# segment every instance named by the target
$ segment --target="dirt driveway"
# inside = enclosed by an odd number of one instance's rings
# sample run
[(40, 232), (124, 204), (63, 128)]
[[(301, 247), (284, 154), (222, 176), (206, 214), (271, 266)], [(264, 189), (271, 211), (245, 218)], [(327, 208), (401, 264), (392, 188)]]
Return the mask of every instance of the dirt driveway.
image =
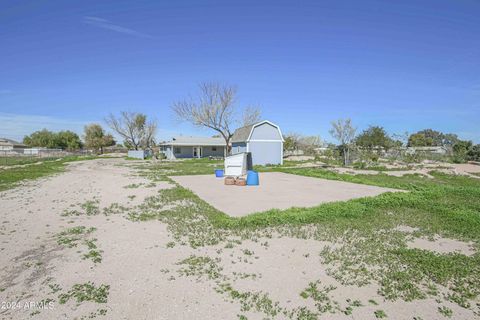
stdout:
[[(324, 317), (330, 319), (374, 319), (379, 310), (388, 314), (390, 319), (410, 319), (415, 315), (429, 320), (438, 318), (438, 304), (432, 299), (412, 301), (386, 301), (379, 294), (377, 284), (358, 286), (343, 284), (327, 273), (328, 267), (320, 262), (319, 252), (335, 243), (277, 235), (272, 233), (238, 236), (214, 231), (206, 221), (196, 217), (191, 217), (191, 225), (173, 219), (168, 224), (157, 220), (132, 219), (130, 211), (143, 209), (146, 217), (161, 206), (154, 196), (160, 195), (165, 199), (174, 199), (168, 192), (176, 187), (167, 181), (151, 180), (139, 175), (140, 171), (132, 167), (132, 163), (118, 158), (71, 163), (66, 173), (32, 182), (0, 194), (0, 299), (2, 303), (0, 314), (1, 319), (85, 319), (89, 318), (124, 319), (315, 319), (317, 312), (325, 312)], [(207, 235), (214, 240), (212, 245), (193, 245), (175, 233), (179, 228), (203, 241)], [(457, 319), (471, 319), (473, 315), (471, 311), (449, 303)], [(187, 204), (175, 213), (187, 215), (193, 207)], [(175, 214), (167, 204), (161, 214)], [(138, 207), (147, 202), (148, 207)]]

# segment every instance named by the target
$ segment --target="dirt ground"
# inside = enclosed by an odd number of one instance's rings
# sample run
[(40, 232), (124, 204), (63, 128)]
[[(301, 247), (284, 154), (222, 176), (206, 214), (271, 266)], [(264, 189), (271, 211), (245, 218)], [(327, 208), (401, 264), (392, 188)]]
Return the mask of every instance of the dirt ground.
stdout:
[(260, 184), (256, 186), (248, 186), (242, 187), (225, 185), (223, 179), (219, 179), (212, 175), (178, 176), (171, 177), (185, 188), (189, 189), (216, 208), (232, 216), (244, 216), (256, 212), (266, 211), (272, 209), (285, 209), (293, 207), (312, 207), (326, 202), (341, 201), (362, 197), (375, 196), (385, 192), (394, 192), (398, 190), (331, 180), (321, 179), (277, 172), (259, 173)]
[[(287, 318), (287, 314), (277, 310), (277, 303), (285, 310), (313, 306), (312, 300), (303, 299), (299, 293), (311, 283), (321, 283), (323, 287), (333, 285), (331, 295), (344, 309), (351, 301), (358, 300), (362, 303), (350, 313), (325, 314), (324, 319), (375, 319), (374, 310), (382, 309), (392, 319), (412, 319), (416, 316), (426, 319), (439, 319), (438, 304), (432, 299), (407, 302), (401, 300), (393, 302), (386, 301), (378, 294), (376, 285), (363, 286), (343, 285), (326, 273), (326, 266), (320, 262), (319, 251), (332, 243), (286, 237), (271, 237), (240, 241), (230, 246), (223, 243), (195, 248), (176, 243), (167, 225), (157, 220), (143, 221), (130, 221), (122, 214), (107, 214), (121, 207), (127, 209), (142, 203), (147, 197), (174, 186), (166, 181), (152, 181), (139, 175), (132, 163), (121, 159), (104, 159), (71, 163), (66, 173), (28, 183), (14, 189), (0, 193), (0, 299), (2, 303), (0, 314), (1, 319), (71, 319), (75, 318), (134, 319), (246, 319), (264, 319), (266, 311), (276, 319)], [(97, 301), (81, 301), (92, 292), (75, 295), (75, 285), (91, 282), (96, 288), (105, 284), (109, 288), (106, 302), (97, 296)], [(59, 242), (59, 234), (74, 227), (86, 227), (88, 242), (78, 242), (70, 247)], [(473, 319), (472, 312), (452, 303), (447, 306), (453, 310), (456, 319)], [(92, 242), (101, 255), (101, 262), (96, 263), (84, 256)], [(180, 262), (193, 256), (207, 257), (202, 263), (190, 264), (191, 268)], [(243, 294), (237, 292), (259, 292), (266, 293), (274, 304), (269, 304), (265, 296)], [(234, 293), (221, 283), (227, 279), (239, 291)], [(61, 294), (73, 294), (61, 303)], [(254, 308), (248, 308), (248, 303), (259, 306), (262, 312)], [(243, 298), (241, 304), (234, 296)], [(50, 304), (43, 308), (41, 302)], [(79, 214), (80, 211), (93, 214)]]
[(472, 164), (462, 164), (440, 163), (434, 163), (436, 164), (425, 165), (413, 167), (409, 170), (396, 170), (394, 166), (385, 166), (391, 170), (387, 171), (365, 170), (348, 168), (338, 167), (330, 168), (328, 169), (338, 173), (359, 174), (371, 174), (369, 175), (383, 174), (400, 177), (409, 174), (419, 174), (431, 178), (430, 171), (435, 171), (442, 172), (448, 174), (460, 175), (464, 175), (475, 178), (480, 178), (476, 174), (480, 173), (480, 166)]

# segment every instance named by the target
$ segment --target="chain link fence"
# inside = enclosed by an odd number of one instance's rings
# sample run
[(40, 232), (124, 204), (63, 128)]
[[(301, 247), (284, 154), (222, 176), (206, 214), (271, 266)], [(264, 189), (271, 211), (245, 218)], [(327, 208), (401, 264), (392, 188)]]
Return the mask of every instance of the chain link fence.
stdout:
[(89, 150), (67, 151), (59, 149), (54, 149), (28, 148), (23, 149), (19, 148), (8, 150), (0, 150), (0, 166), (4, 166), (21, 165), (39, 162), (44, 161), (50, 161), (60, 159), (69, 156), (85, 156), (90, 155), (93, 153)]

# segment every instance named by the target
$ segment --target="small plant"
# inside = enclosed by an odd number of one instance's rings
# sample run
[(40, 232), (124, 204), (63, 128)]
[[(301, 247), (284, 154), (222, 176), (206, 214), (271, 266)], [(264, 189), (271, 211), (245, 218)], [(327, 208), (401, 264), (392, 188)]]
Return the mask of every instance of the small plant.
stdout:
[(367, 301), (373, 305), (378, 305), (378, 304), (375, 300), (371, 299), (370, 299)]
[(250, 256), (254, 254), (254, 252), (250, 250), (246, 249), (242, 250), (242, 252), (246, 255)]
[(143, 183), (139, 183), (137, 184), (134, 183), (127, 185), (122, 188), (131, 189), (138, 188), (143, 185)]
[(181, 275), (186, 276), (197, 276), (197, 278), (201, 278), (203, 276), (207, 276), (208, 279), (216, 279), (220, 277), (222, 268), (217, 265), (217, 261), (218, 263), (220, 259), (214, 260), (209, 257), (196, 256), (192, 255), (192, 256), (177, 263), (179, 265), (185, 265), (177, 272)]
[(382, 310), (376, 310), (374, 313), (375, 317), (378, 319), (387, 318), (387, 314)]
[(64, 216), (79, 216), (84, 214), (89, 216), (94, 215), (96, 215), (100, 213), (100, 209), (98, 205), (99, 204), (99, 200), (97, 199), (93, 199), (95, 200), (89, 200), (79, 205), (81, 210), (73, 209), (74, 210), (65, 209), (61, 215)]
[(102, 284), (97, 288), (93, 282), (89, 282), (82, 284), (76, 284), (66, 293), (59, 295), (59, 303), (64, 304), (71, 299), (75, 299), (77, 303), (81, 303), (87, 301), (98, 303), (106, 303), (108, 298), (110, 286)]
[(117, 203), (113, 203), (108, 207), (103, 208), (103, 214), (109, 216), (107, 215), (116, 214), (122, 214), (128, 211), (128, 208), (121, 205)]
[(62, 290), (62, 288), (57, 284), (49, 284), (49, 288), (51, 289), (51, 293), (53, 294), (57, 292)]
[(96, 250), (90, 250), (85, 254), (83, 255), (83, 259), (90, 259), (95, 263), (100, 263), (102, 260), (102, 256), (100, 251)]
[(322, 283), (318, 280), (319, 281), (309, 283), (309, 286), (305, 290), (300, 293), (300, 296), (305, 299), (310, 298), (314, 300), (317, 308), (320, 313), (324, 313), (328, 311), (333, 312), (338, 303), (332, 302), (328, 294), (331, 291), (335, 290), (337, 288), (333, 286), (328, 286), (324, 288), (320, 289), (319, 286)]
[(89, 200), (79, 206), (84, 210), (84, 211), (86, 215), (90, 216), (99, 214), (100, 212), (99, 205), (98, 207), (99, 200)]
[(449, 308), (445, 306), (441, 306), (443, 307), (438, 307), (438, 312), (444, 316), (449, 318), (453, 315), (453, 311)]
[(99, 263), (102, 261), (101, 250), (98, 250), (96, 243), (97, 239), (86, 239), (87, 236), (97, 229), (92, 227), (88, 228), (84, 226), (79, 226), (77, 227), (70, 228), (58, 234), (57, 235), (57, 243), (66, 247), (69, 248), (77, 247), (80, 243), (86, 246), (88, 250), (88, 252), (82, 255), (83, 259), (91, 259), (95, 263)]
[(77, 246), (79, 241), (83, 239), (84, 236), (89, 234), (96, 230), (94, 227), (88, 228), (84, 226), (80, 226), (76, 227), (73, 227), (66, 230), (57, 234), (57, 243), (61, 245), (63, 245), (69, 248), (75, 247)]

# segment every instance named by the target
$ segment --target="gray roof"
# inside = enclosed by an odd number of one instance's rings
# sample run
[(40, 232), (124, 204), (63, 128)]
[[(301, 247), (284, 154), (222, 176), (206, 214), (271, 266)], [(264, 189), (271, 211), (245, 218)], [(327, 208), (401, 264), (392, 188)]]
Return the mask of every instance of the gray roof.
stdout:
[(162, 143), (159, 145), (188, 146), (225, 146), (225, 140), (221, 137), (219, 138), (215, 137), (203, 137), (181, 136), (177, 136), (179, 137), (175, 137), (170, 141)]
[(0, 138), (0, 145), (13, 145), (24, 146), (23, 144), (14, 140), (5, 138)]
[(232, 137), (232, 143), (239, 142), (243, 142), (247, 141), (248, 137), (249, 137), (253, 127), (257, 123), (253, 124), (238, 128), (234, 133)]

